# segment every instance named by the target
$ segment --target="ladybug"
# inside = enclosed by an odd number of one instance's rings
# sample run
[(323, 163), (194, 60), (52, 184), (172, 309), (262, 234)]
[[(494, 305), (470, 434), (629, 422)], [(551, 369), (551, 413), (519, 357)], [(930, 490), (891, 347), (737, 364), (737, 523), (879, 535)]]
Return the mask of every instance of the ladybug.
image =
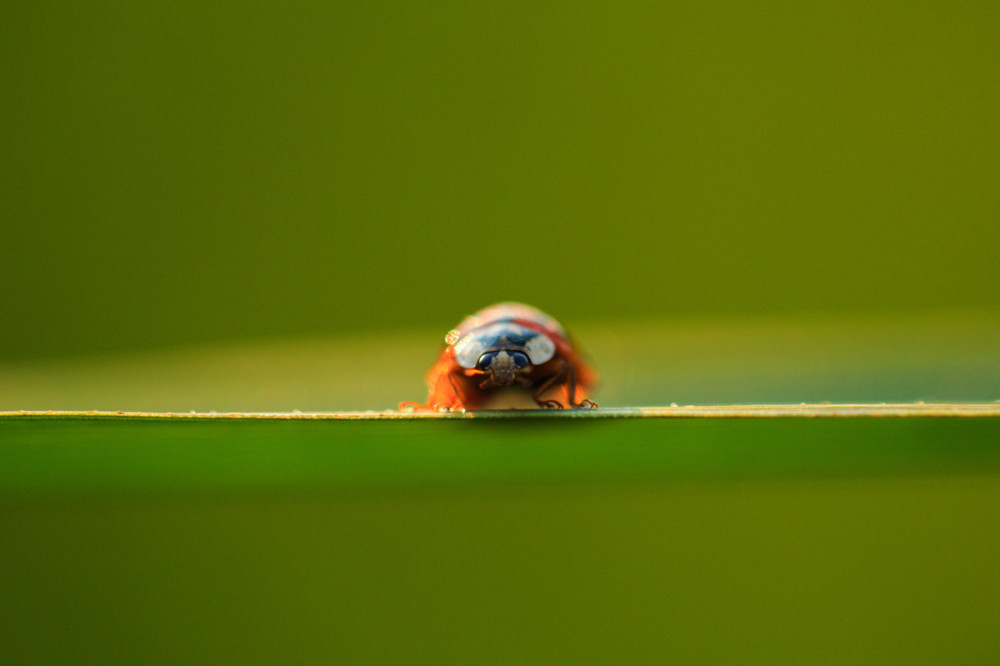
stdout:
[(425, 378), (430, 391), (426, 404), (400, 402), (399, 409), (450, 411), (482, 408), (505, 387), (529, 387), (534, 404), (541, 408), (556, 409), (567, 407), (597, 407), (587, 396), (598, 376), (575, 349), (566, 331), (555, 319), (534, 307), (514, 302), (505, 302), (490, 306), (466, 318), (445, 336), (445, 347)]

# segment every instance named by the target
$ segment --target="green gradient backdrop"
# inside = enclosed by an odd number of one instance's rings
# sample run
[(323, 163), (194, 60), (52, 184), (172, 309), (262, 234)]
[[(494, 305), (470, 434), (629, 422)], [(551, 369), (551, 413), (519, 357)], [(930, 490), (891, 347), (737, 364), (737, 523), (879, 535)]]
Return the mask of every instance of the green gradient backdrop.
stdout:
[(0, 320), (0, 360), (207, 340), (450, 324), (454, 318), (495, 299), (527, 300), (567, 318), (1000, 306), (997, 249), (1000, 245), (1000, 146), (998, 81), (1000, 4), (975, 2), (709, 3), (507, 3), (187, 3), (17, 3), (9, 4), (0, 28), (0, 220), (4, 313)]

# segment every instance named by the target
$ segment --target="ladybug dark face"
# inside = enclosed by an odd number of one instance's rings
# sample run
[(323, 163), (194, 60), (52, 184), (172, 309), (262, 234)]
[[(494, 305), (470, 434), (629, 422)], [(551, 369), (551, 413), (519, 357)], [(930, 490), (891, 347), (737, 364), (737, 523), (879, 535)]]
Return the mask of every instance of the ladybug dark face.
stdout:
[(531, 381), (519, 375), (531, 369), (531, 363), (527, 355), (520, 351), (504, 350), (484, 352), (479, 358), (476, 364), (476, 368), (486, 373), (488, 377), (480, 384), (481, 388), (501, 387), (510, 385), (516, 382), (524, 386), (531, 386)]

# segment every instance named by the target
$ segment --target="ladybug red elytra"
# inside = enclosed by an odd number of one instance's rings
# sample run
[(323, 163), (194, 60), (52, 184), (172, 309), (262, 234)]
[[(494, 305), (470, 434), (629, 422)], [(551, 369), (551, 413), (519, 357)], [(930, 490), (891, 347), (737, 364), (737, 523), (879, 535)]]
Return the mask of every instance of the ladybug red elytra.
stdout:
[(597, 378), (596, 373), (574, 348), (565, 330), (554, 318), (531, 306), (512, 302), (505, 302), (490, 306), (468, 317), (446, 335), (444, 348), (426, 378), (429, 389), (427, 403), (402, 402), (399, 409), (447, 411), (482, 408), (498, 390), (507, 387), (530, 387), (534, 404), (542, 408), (597, 407), (587, 396)]

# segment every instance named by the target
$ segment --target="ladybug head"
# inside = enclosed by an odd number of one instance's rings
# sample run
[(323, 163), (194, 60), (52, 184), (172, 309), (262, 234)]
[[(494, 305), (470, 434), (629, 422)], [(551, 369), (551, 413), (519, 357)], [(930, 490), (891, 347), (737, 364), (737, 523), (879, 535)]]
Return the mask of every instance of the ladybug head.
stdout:
[(480, 388), (502, 387), (517, 383), (523, 386), (531, 386), (531, 381), (519, 375), (530, 369), (531, 363), (527, 355), (520, 351), (499, 350), (486, 352), (481, 355), (476, 364), (477, 369), (486, 373), (486, 378), (480, 383)]

